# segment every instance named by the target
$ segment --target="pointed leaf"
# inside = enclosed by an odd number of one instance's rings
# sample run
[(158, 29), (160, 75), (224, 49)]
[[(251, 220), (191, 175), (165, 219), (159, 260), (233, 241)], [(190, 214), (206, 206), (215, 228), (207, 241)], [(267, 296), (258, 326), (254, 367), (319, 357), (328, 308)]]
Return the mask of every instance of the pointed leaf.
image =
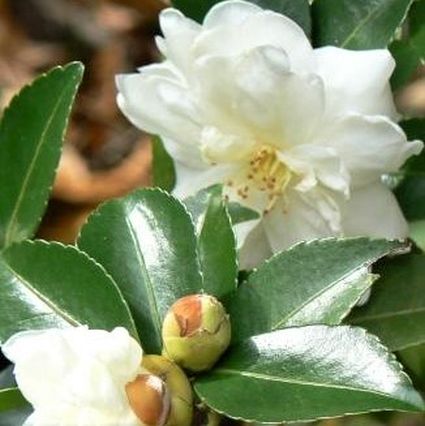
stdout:
[(173, 160), (166, 150), (162, 141), (157, 135), (152, 138), (152, 163), (153, 185), (167, 191), (171, 191), (174, 188), (176, 179), (175, 174), (175, 168)]
[(313, 20), (313, 39), (316, 46), (333, 45), (349, 49), (365, 49), (386, 48), (393, 37), (396, 30), (404, 20), (413, 0), (316, 0), (313, 4), (312, 10)]
[(350, 323), (361, 326), (378, 335), (387, 346), (393, 351), (425, 343), (425, 255), (419, 254), (411, 254), (390, 260), (380, 267), (381, 277), (375, 287), (370, 299), (366, 305), (358, 309), (346, 320)]
[(58, 67), (35, 80), (31, 85), (24, 88), (12, 101), (4, 113), (0, 125), (0, 187), (2, 193), (0, 207), (0, 248), (33, 236), (46, 206), (60, 156), (64, 134), (75, 94), (82, 77), (83, 69), (81, 63), (72, 63), (64, 67)]
[(28, 403), (23, 396), (18, 388), (13, 388), (0, 389), (0, 413), (5, 411), (14, 410), (28, 405)]
[(214, 296), (220, 299), (225, 299), (236, 290), (238, 269), (235, 237), (233, 232), (230, 218), (223, 200), (221, 185), (217, 185), (201, 191), (196, 195), (185, 200), (185, 204), (191, 214), (194, 221), (198, 240), (197, 246), (203, 277), (203, 288), (206, 293)]
[(254, 210), (248, 208), (236, 202), (227, 202), (227, 208), (228, 212), (231, 219), (232, 225), (235, 225), (260, 218), (260, 214)]
[(104, 266), (118, 284), (131, 309), (142, 340), (143, 349), (149, 353), (160, 353), (162, 348), (161, 337), (162, 321), (170, 306), (179, 298), (188, 294), (199, 293), (202, 289), (202, 281), (196, 251), (196, 239), (193, 224), (188, 213), (179, 201), (159, 189), (137, 190), (124, 198), (106, 203), (91, 215), (87, 223), (82, 230), (77, 245)]
[(47, 243), (43, 241), (27, 241), (13, 245), (2, 253), (0, 260), (0, 341), (3, 341), (15, 333), (24, 330), (87, 325), (91, 328), (110, 330), (117, 326), (124, 326), (134, 337), (138, 337), (130, 313), (116, 285), (103, 269), (85, 254), (72, 246), (65, 246), (58, 243)]
[(344, 326), (332, 327), (318, 325), (298, 328), (291, 328), (253, 337), (230, 349), (223, 360), (211, 372), (195, 379), (195, 390), (202, 401), (215, 410), (230, 417), (250, 421), (282, 423), (280, 422), (304, 421), (381, 410), (403, 410), (410, 411), (423, 410), (425, 406), (420, 396), (413, 388), (409, 379), (402, 371), (400, 365), (375, 336), (368, 335), (363, 329)]
[(321, 323), (330, 324), (339, 324), (367, 289), (371, 286), (374, 278), (368, 272), (368, 267), (379, 258), (404, 246), (402, 242), (382, 240), (372, 240), (365, 238), (352, 238), (348, 239), (328, 239), (299, 244), (290, 249), (275, 256), (266, 262), (250, 275), (247, 281), (241, 285), (235, 297), (229, 302), (228, 309), (232, 323), (232, 341), (239, 341), (248, 337), (286, 327)]

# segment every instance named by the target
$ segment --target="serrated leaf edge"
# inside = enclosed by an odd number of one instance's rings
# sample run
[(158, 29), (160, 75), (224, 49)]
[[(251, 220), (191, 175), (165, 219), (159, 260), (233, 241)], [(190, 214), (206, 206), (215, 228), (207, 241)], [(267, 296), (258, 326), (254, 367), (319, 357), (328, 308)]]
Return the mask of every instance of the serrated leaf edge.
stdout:
[[(418, 392), (413, 387), (412, 380), (404, 370), (402, 365), (397, 358), (382, 342), (379, 337), (368, 332), (364, 328), (348, 325), (338, 325), (336, 326), (328, 325), (329, 328), (342, 328), (360, 330), (367, 339), (376, 343), (378, 350), (382, 351), (388, 362), (388, 364), (392, 365), (406, 382), (411, 385), (413, 389), (421, 399), (422, 403), (422, 409), (417, 409), (419, 410), (425, 411), (425, 402)], [(286, 424), (291, 424), (300, 422), (300, 421), (309, 423), (319, 420), (323, 420), (337, 418), (343, 416), (347, 416), (387, 411), (394, 411), (394, 409), (388, 408), (389, 409), (384, 408), (382, 409), (374, 409), (362, 411), (350, 412), (349, 411), (333, 416), (321, 416), (310, 419), (299, 419), (287, 421), (281, 420)], [(219, 409), (208, 403), (207, 399), (199, 393), (196, 387), (196, 379), (193, 387), (197, 395), (203, 403), (218, 413), (239, 421), (244, 421), (250, 423), (261, 422), (261, 424), (278, 424), (282, 422), (271, 421), (270, 422), (253, 418), (246, 418), (239, 416), (233, 416)], [(386, 397), (390, 399), (395, 399), (390, 397), (385, 393), (375, 392), (364, 389), (356, 388), (352, 388), (353, 390), (361, 392), (378, 394), (378, 395)], [(397, 410), (403, 412), (411, 412), (407, 410)], [(248, 340), (256, 336), (250, 336), (247, 340)], [(302, 327), (288, 327), (291, 328), (304, 328)], [(210, 371), (214, 373), (214, 369)]]
[[(44, 80), (54, 73), (64, 73), (70, 68), (79, 65), (80, 71), (73, 80), (76, 85), (76, 89), (72, 97), (66, 116), (64, 128), (60, 137), (61, 141), (59, 152), (59, 159), (63, 150), (63, 142), (69, 123), (70, 115), (80, 82), (84, 71), (84, 67), (82, 63), (77, 61), (73, 61), (64, 66), (57, 66), (42, 74), (28, 84), (22, 87), (18, 93), (14, 96), (8, 105), (4, 110), (0, 120), (0, 126), (2, 126), (4, 121), (8, 116), (10, 110), (14, 108), (20, 97), (24, 95), (29, 91), (37, 84), (41, 81)], [(9, 235), (13, 220), (16, 215), (17, 208), (15, 207), (12, 213), (11, 219), (8, 223), (4, 235), (4, 249), (14, 242), (9, 240), (8, 235)], [(33, 229), (36, 229), (42, 220), (42, 214), (33, 224)], [(54, 170), (54, 176), (55, 176), (59, 167), (59, 161), (58, 161)], [(49, 194), (51, 191), (54, 183), (52, 179), (52, 182), (48, 189)], [(48, 196), (44, 203), (44, 210), (48, 203)], [(26, 186), (26, 178), (23, 186)], [(60, 104), (58, 102), (55, 107), (55, 108)], [(27, 176), (31, 175), (30, 171)], [(19, 202), (20, 197), (18, 197)]]
[[(220, 188), (220, 196), (221, 208), (222, 208), (230, 229), (232, 238), (235, 263), (234, 262), (234, 267), (236, 272), (235, 277), (233, 283), (233, 290), (230, 294), (237, 292), (238, 282), (239, 260), (236, 246), (237, 242), (236, 237), (232, 223), (231, 219), (225, 199), (223, 195), (223, 186), (220, 184), (215, 184), (200, 191), (208, 191), (207, 196), (206, 208), (204, 212), (200, 221), (199, 228), (199, 233), (192, 214), (186, 206), (184, 202), (182, 203), (186, 209), (191, 218), (194, 225), (196, 235), (197, 239), (197, 254), (199, 262), (200, 271), (203, 276), (202, 266), (200, 260), (200, 255), (198, 249), (199, 245), (199, 241), (201, 237), (207, 215), (212, 205), (212, 201), (215, 195), (212, 191), (216, 189)], [(195, 195), (192, 197), (196, 197), (196, 193)]]
[[(136, 338), (139, 342), (139, 337), (137, 331), (133, 318), (127, 303), (123, 297), (121, 291), (116, 283), (110, 274), (106, 271), (104, 267), (91, 257), (85, 252), (81, 250), (77, 247), (73, 245), (64, 244), (60, 242), (54, 241), (48, 241), (41, 239), (34, 240), (25, 240), (14, 244), (9, 247), (30, 246), (43, 246), (49, 249), (53, 247), (60, 247), (66, 251), (78, 253), (81, 256), (85, 258), (103, 272), (105, 276), (109, 279), (112, 285), (115, 289), (128, 315), (128, 317), (133, 328), (133, 330), (128, 330), (132, 336)], [(81, 324), (77, 322), (72, 319), (71, 325), (76, 326)], [(44, 297), (40, 297), (43, 301), (44, 301)], [(33, 292), (38, 295), (37, 291)], [(46, 303), (50, 306), (52, 304)], [(16, 272), (13, 270), (14, 274)]]
[[(102, 211), (106, 206), (127, 201), (131, 199), (132, 197), (142, 195), (146, 193), (156, 193), (166, 197), (167, 201), (181, 209), (183, 215), (186, 215), (193, 230), (193, 245), (195, 248), (195, 259), (200, 280), (202, 286), (201, 291), (203, 287), (204, 279), (197, 250), (197, 243), (195, 226), (192, 217), (184, 204), (165, 190), (158, 187), (151, 187), (147, 188), (139, 188), (122, 197), (110, 200), (107, 200), (100, 204), (88, 217), (80, 229), (80, 231), (76, 239), (76, 244), (79, 248), (79, 242), (86, 226), (89, 226), (93, 219), (102, 215)], [(157, 326), (160, 334), (162, 327), (162, 321), (161, 316), (156, 306), (157, 304), (155, 299), (155, 308), (158, 314)], [(119, 287), (114, 280), (115, 285), (119, 288)], [(120, 293), (125, 301), (125, 299), (121, 292)]]

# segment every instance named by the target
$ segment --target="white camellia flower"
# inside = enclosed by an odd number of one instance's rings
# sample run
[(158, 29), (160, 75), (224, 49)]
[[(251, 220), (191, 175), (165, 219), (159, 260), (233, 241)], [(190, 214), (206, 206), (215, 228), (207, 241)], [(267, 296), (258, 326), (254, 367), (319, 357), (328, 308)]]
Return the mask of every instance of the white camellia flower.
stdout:
[(177, 175), (176, 195), (182, 198), (193, 195), (197, 190), (221, 182), (228, 197), (260, 212), (262, 217), (248, 235), (242, 248), (242, 267), (253, 266), (266, 257), (299, 241), (328, 236), (367, 236), (403, 239), (407, 234), (406, 222), (392, 193), (381, 181), (383, 174), (398, 170), (408, 157), (421, 152), (422, 142), (408, 142), (402, 129), (396, 124), (397, 116), (389, 84), (389, 79), (395, 62), (387, 50), (352, 51), (334, 47), (313, 48), (301, 28), (289, 18), (246, 2), (235, 0), (220, 3), (212, 8), (201, 26), (174, 9), (167, 9), (160, 14), (160, 24), (164, 37), (157, 37), (157, 46), (165, 58), (164, 62), (139, 68), (139, 73), (117, 76), (118, 105), (133, 124), (146, 131), (160, 135), (176, 163)]
[(137, 377), (142, 359), (142, 350), (137, 342), (122, 328), (117, 328), (110, 332), (99, 330), (90, 330), (84, 326), (76, 328), (21, 332), (10, 338), (2, 347), (3, 352), (15, 365), (14, 373), (19, 387), (26, 399), (32, 404), (34, 411), (25, 422), (25, 426), (94, 426), (98, 425), (123, 426), (138, 426), (142, 424), (134, 414), (127, 399), (125, 385)]

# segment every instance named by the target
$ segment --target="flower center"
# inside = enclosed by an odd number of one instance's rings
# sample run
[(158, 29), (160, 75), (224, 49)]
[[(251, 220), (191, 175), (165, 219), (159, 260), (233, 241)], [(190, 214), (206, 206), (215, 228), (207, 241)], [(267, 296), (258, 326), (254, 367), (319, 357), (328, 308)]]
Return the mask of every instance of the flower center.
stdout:
[[(249, 197), (252, 188), (264, 193), (267, 198), (267, 203), (263, 212), (267, 213), (273, 208), (277, 201), (283, 194), (288, 185), (291, 180), (293, 174), (289, 167), (279, 159), (275, 148), (269, 145), (262, 145), (250, 158), (246, 171), (246, 175), (241, 179), (237, 179), (236, 194), (244, 200)], [(233, 180), (226, 183), (230, 186), (234, 185)]]

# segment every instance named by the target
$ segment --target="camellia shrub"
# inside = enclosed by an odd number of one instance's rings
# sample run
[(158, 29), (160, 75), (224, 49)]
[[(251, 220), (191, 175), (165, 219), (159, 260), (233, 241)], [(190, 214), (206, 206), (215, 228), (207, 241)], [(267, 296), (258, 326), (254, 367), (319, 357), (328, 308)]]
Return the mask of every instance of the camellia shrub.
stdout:
[[(411, 358), (425, 342), (425, 245), (423, 119), (403, 119), (394, 106), (392, 91), (405, 84), (425, 53), (424, 3), (408, 0), (308, 0), (205, 1), (178, 0), (159, 15), (162, 34), (156, 41), (164, 61), (116, 77), (118, 106), (133, 124), (153, 135), (153, 186), (101, 204), (88, 219), (73, 246), (33, 239), (50, 193), (72, 104), (84, 71), (80, 62), (55, 68), (21, 90), (2, 114), (0, 128), (0, 340), (2, 352), (12, 363), (16, 386), (0, 389), (0, 417), (26, 409), (25, 425), (189, 426), (228, 423), (272, 423), (301, 422), (380, 411), (424, 412), (420, 375)], [(405, 370), (412, 374), (417, 390)]]

